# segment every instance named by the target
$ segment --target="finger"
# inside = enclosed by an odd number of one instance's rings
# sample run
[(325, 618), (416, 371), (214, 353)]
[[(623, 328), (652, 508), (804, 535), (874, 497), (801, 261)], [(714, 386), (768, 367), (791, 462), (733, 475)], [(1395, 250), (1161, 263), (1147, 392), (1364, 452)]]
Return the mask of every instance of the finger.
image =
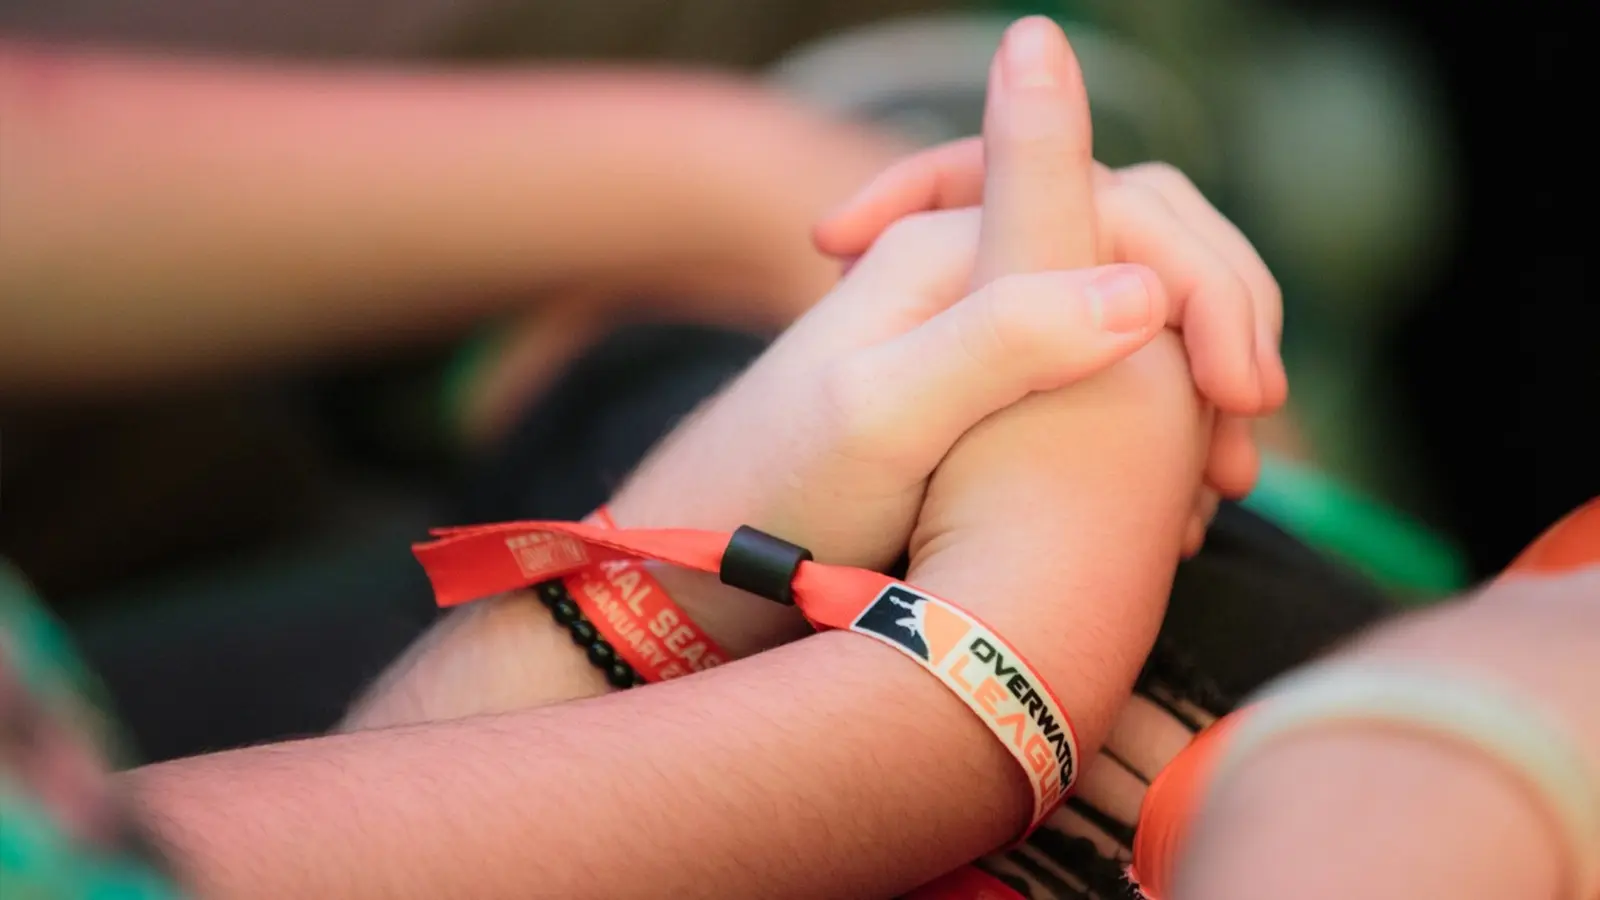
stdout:
[(1099, 208), (1112, 259), (1146, 265), (1160, 274), (1173, 305), (1169, 310), (1170, 323), (1182, 328), (1197, 388), (1222, 411), (1242, 415), (1258, 415), (1262, 406), (1262, 394), (1256, 372), (1254, 307), (1248, 287), (1227, 260), (1194, 232), (1156, 190), (1135, 182), (1124, 182), (1100, 193)]
[[(919, 153), (897, 162), (813, 228), (813, 243), (819, 252), (847, 260), (864, 253), (892, 223), (906, 216), (929, 211), (974, 207), (983, 203), (984, 153), (981, 136), (951, 142)], [(1112, 185), (1118, 176), (1098, 161), (1094, 165), (1097, 188)]]
[(945, 144), (922, 152), (895, 163), (813, 229), (813, 241), (818, 251), (838, 258), (863, 254), (894, 221), (919, 212), (975, 206), (981, 204), (983, 188), (983, 146), (980, 138), (973, 137)]
[(1218, 417), (1213, 433), (1205, 475), (1205, 484), (1219, 494), (1230, 499), (1241, 499), (1253, 489), (1259, 476), (1260, 457), (1254, 436), (1252, 420), (1236, 416), (1223, 415)]
[(1059, 27), (1046, 17), (1020, 19), (1008, 29), (991, 70), (983, 136), (986, 165), (983, 223), (974, 287), (1005, 274), (1089, 267), (1096, 264), (1096, 247), (1092, 137), (1087, 94), (1076, 57)]
[[(916, 214), (895, 221), (849, 271), (847, 289), (834, 292), (828, 302), (841, 301), (862, 313), (903, 323), (908, 316), (912, 325), (919, 324), (963, 297), (976, 257), (980, 223), (977, 209), (961, 209)], [(900, 332), (908, 329), (911, 325), (899, 324)]]
[(1145, 163), (1120, 170), (1115, 174), (1118, 180), (1145, 184), (1158, 192), (1192, 228), (1204, 235), (1222, 255), (1234, 265), (1262, 305), (1260, 311), (1263, 323), (1275, 333), (1281, 332), (1282, 323), (1282, 300), (1280, 287), (1254, 246), (1238, 227), (1215, 207), (1191, 180), (1175, 167), (1162, 163)]
[[(1136, 351), (1163, 329), (1166, 299), (1158, 279), (1144, 267), (1121, 265), (1095, 269), (1011, 275), (996, 280), (909, 333), (849, 358), (833, 373), (832, 394), (850, 396), (851, 421), (874, 421), (874, 439), (892, 441), (896, 435), (914, 435), (918, 447), (948, 447), (979, 421), (1035, 392), (1052, 390), (1094, 375)], [(917, 461), (931, 469), (939, 459)]]
[(864, 256), (856, 260), (838, 286), (778, 339), (789, 348), (785, 358), (817, 365), (846, 353), (903, 335), (963, 298), (975, 259), (980, 222), (977, 208), (916, 214), (894, 222)]
[(1159, 162), (1128, 167), (1118, 173), (1119, 179), (1145, 185), (1158, 192), (1181, 218), (1210, 244), (1215, 251), (1230, 263), (1249, 289), (1253, 304), (1257, 363), (1260, 376), (1264, 411), (1271, 412), (1282, 406), (1287, 397), (1288, 383), (1280, 351), (1283, 320), (1282, 289), (1250, 240), (1209, 201), (1193, 182), (1174, 167)]
[(1283, 408), (1287, 402), (1289, 394), (1289, 382), (1281, 351), (1281, 327), (1260, 332), (1256, 336), (1257, 367), (1262, 379), (1262, 412), (1269, 414)]
[(1191, 516), (1186, 526), (1180, 549), (1180, 555), (1182, 559), (1189, 559), (1195, 557), (1203, 547), (1206, 531), (1205, 526), (1197, 516)]
[(1183, 553), (1185, 557), (1191, 557), (1197, 554), (1202, 548), (1210, 526), (1218, 510), (1220, 499), (1216, 491), (1205, 487), (1201, 491), (1190, 520), (1184, 540)]

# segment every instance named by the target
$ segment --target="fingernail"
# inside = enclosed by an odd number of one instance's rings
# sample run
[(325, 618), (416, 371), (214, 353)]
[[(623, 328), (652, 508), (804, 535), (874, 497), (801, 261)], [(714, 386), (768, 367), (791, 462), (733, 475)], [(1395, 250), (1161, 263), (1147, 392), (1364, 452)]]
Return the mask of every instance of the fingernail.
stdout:
[(1137, 274), (1122, 268), (1099, 275), (1087, 287), (1086, 292), (1090, 300), (1092, 317), (1096, 326), (1104, 331), (1123, 334), (1141, 332), (1149, 326), (1152, 313), (1150, 296), (1144, 280)]
[(1008, 86), (1012, 88), (1043, 87), (1054, 86), (1057, 82), (1054, 63), (1057, 39), (1056, 26), (1047, 18), (1035, 16), (1018, 21), (1009, 28), (1003, 41), (1004, 75)]

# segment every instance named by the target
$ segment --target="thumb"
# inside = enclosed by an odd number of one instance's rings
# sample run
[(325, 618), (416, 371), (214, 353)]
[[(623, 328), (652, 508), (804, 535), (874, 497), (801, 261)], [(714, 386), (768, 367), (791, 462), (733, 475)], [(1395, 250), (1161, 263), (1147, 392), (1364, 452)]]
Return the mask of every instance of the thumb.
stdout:
[(934, 463), (968, 430), (986, 417), (1017, 402), (1033, 392), (1048, 391), (1093, 376), (1139, 350), (1164, 327), (1168, 299), (1157, 276), (1140, 265), (1112, 265), (1099, 268), (1006, 275), (996, 279), (912, 331), (864, 352), (852, 369), (857, 380), (878, 394), (877, 410), (896, 422), (886, 433), (917, 436), (918, 445), (937, 448)]
[(1095, 264), (1097, 253), (1092, 126), (1087, 92), (1076, 56), (1060, 27), (1048, 18), (1035, 16), (1018, 20), (1007, 31), (992, 66), (984, 120), (984, 155), (986, 162), (982, 232), (974, 285), (1010, 273), (1068, 269)]

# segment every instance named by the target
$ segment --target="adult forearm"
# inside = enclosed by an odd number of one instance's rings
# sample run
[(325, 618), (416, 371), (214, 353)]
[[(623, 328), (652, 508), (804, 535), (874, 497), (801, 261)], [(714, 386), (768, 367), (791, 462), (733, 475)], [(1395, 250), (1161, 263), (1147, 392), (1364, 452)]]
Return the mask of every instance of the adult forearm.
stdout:
[(1014, 836), (1027, 817), (1029, 792), (1013, 759), (966, 708), (928, 675), (888, 648), (856, 635), (826, 634), (682, 681), (543, 710), (249, 749), (147, 768), (126, 776), (137, 803), (209, 897), (586, 897), (887, 896), (915, 885)]
[[(157, 61), (0, 46), (0, 340), (0, 390), (66, 388), (264, 361), (336, 347), (438, 334), (530, 290), (580, 283), (587, 289), (706, 296), (729, 307), (772, 290), (822, 291), (832, 273), (827, 261), (790, 252), (800, 271), (777, 271), (774, 230), (792, 220), (794, 247), (805, 247), (804, 223), (881, 161), (860, 139), (729, 79), (659, 72), (442, 72), (308, 70)], [(837, 196), (797, 197), (793, 188), (768, 184), (772, 172), (797, 171), (802, 153), (859, 155), (859, 170), (837, 162)]]
[[(426, 896), (436, 892), (485, 896), (885, 896), (998, 846), (1021, 826), (1028, 797), (1016, 765), (976, 718), (926, 675), (887, 649), (854, 635), (825, 634), (682, 681), (540, 710), (244, 751), (155, 768), (131, 777), (140, 799), (203, 882), (220, 896), (313, 895), (336, 888), (342, 896)], [(1198, 474), (1203, 424), (1175, 342), (1166, 341), (1072, 395), (1041, 399), (1050, 419), (1096, 421), (1108, 430), (1048, 449), (1009, 472), (989, 471), (985, 481), (1016, 507), (1017, 530), (994, 520), (993, 533), (964, 530), (965, 540), (923, 555), (912, 581), (966, 606), (1020, 646), (1073, 715), (1084, 754), (1100, 743), (1157, 626)], [(520, 628), (482, 628), (470, 654), (423, 654), (420, 668), (404, 676), (425, 692), (449, 684), (451, 659), (467, 664), (495, 656), (481, 641), (502, 633), (529, 642)], [(553, 626), (546, 654), (514, 653), (533, 667), (586, 668)], [(547, 613), (528, 599), (482, 607), (483, 616), (527, 615), (531, 633)], [(1059, 488), (1067, 495), (1027, 499), (1049, 482), (1035, 466), (1084, 470)], [(488, 707), (541, 702), (517, 673), (499, 673), (513, 693)], [(1094, 478), (1089, 466), (1120, 455), (1117, 478)], [(262, 834), (291, 835), (267, 849), (250, 843)], [(1016, 425), (1038, 439), (1044, 426), (1029, 416)], [(404, 707), (390, 721), (415, 717), (419, 711)]]

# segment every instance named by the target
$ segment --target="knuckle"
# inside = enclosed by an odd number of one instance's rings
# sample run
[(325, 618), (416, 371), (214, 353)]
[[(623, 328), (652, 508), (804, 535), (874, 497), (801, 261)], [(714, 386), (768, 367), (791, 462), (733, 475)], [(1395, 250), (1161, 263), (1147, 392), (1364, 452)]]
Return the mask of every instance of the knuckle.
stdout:
[(1124, 170), (1124, 174), (1134, 180), (1141, 181), (1159, 190), (1166, 191), (1199, 194), (1198, 188), (1184, 172), (1172, 164), (1162, 161), (1153, 161), (1135, 165)]
[(1117, 185), (1107, 192), (1107, 201), (1114, 211), (1121, 212), (1125, 217), (1140, 221), (1146, 221), (1153, 217), (1167, 217), (1175, 214), (1172, 206), (1163, 194), (1144, 181), (1128, 179), (1123, 179)]
[(1252, 313), (1252, 292), (1244, 278), (1221, 258), (1212, 254), (1204, 257), (1197, 272), (1196, 294), (1207, 299), (1193, 307), (1199, 314), (1213, 317), (1225, 314)]
[(1029, 168), (1049, 171), (1080, 172), (1092, 169), (1094, 164), (1092, 143), (1088, 134), (1077, 128), (1027, 117), (1013, 118), (1008, 117), (1008, 121), (990, 124), (995, 139), (1003, 148), (1006, 157)]
[(898, 256), (908, 252), (913, 252), (925, 245), (938, 227), (938, 218), (936, 213), (922, 212), (903, 217), (890, 224), (879, 238), (874, 247), (874, 253)]
[(974, 304), (975, 320), (963, 338), (963, 346), (976, 363), (985, 371), (1003, 366), (1029, 368), (1043, 355), (1049, 352), (1053, 331), (1040, 322), (1039, 309), (1033, 291), (1027, 279), (1011, 274), (992, 281), (983, 290), (982, 302)]
[(959, 297), (975, 263), (981, 224), (981, 211), (978, 207), (917, 213), (891, 223), (851, 273), (850, 282), (860, 291), (865, 291), (873, 308), (905, 327), (924, 321)]
[(1025, 135), (1015, 141), (1013, 148), (1018, 158), (1024, 161), (1029, 174), (1062, 179), (1083, 177), (1082, 173), (1093, 170), (1093, 150), (1085, 144), (1048, 135)]
[(1118, 257), (1130, 262), (1151, 263), (1161, 259), (1168, 260), (1161, 273), (1164, 280), (1176, 279), (1179, 292), (1184, 294), (1203, 293), (1249, 301), (1253, 294), (1243, 275), (1219, 252), (1184, 226), (1175, 208), (1164, 195), (1146, 183), (1130, 181), (1111, 191), (1106, 208), (1113, 221), (1113, 234)]
[[(1237, 254), (1243, 272), (1241, 276), (1248, 285), (1251, 297), (1265, 308), (1268, 319), (1276, 326), (1283, 298), (1281, 288), (1276, 279), (1266, 267), (1247, 238), (1217, 213), (1199, 188), (1183, 171), (1169, 163), (1157, 161), (1135, 165), (1122, 170), (1125, 180), (1154, 192), (1175, 212), (1181, 203), (1193, 208), (1196, 202), (1213, 211), (1223, 224), (1223, 228), (1234, 233), (1243, 251)], [(1132, 203), (1136, 206), (1148, 202), (1135, 199)]]
[(1164, 197), (1148, 185), (1137, 181), (1125, 180), (1099, 194), (1102, 230), (1110, 256), (1117, 261), (1148, 263), (1150, 254), (1148, 250), (1152, 242), (1160, 243), (1163, 235), (1170, 237), (1176, 214)]
[(1283, 314), (1283, 293), (1282, 288), (1276, 277), (1262, 263), (1260, 270), (1257, 290), (1259, 301), (1266, 307), (1265, 312), (1269, 326), (1277, 337), (1281, 333)]

